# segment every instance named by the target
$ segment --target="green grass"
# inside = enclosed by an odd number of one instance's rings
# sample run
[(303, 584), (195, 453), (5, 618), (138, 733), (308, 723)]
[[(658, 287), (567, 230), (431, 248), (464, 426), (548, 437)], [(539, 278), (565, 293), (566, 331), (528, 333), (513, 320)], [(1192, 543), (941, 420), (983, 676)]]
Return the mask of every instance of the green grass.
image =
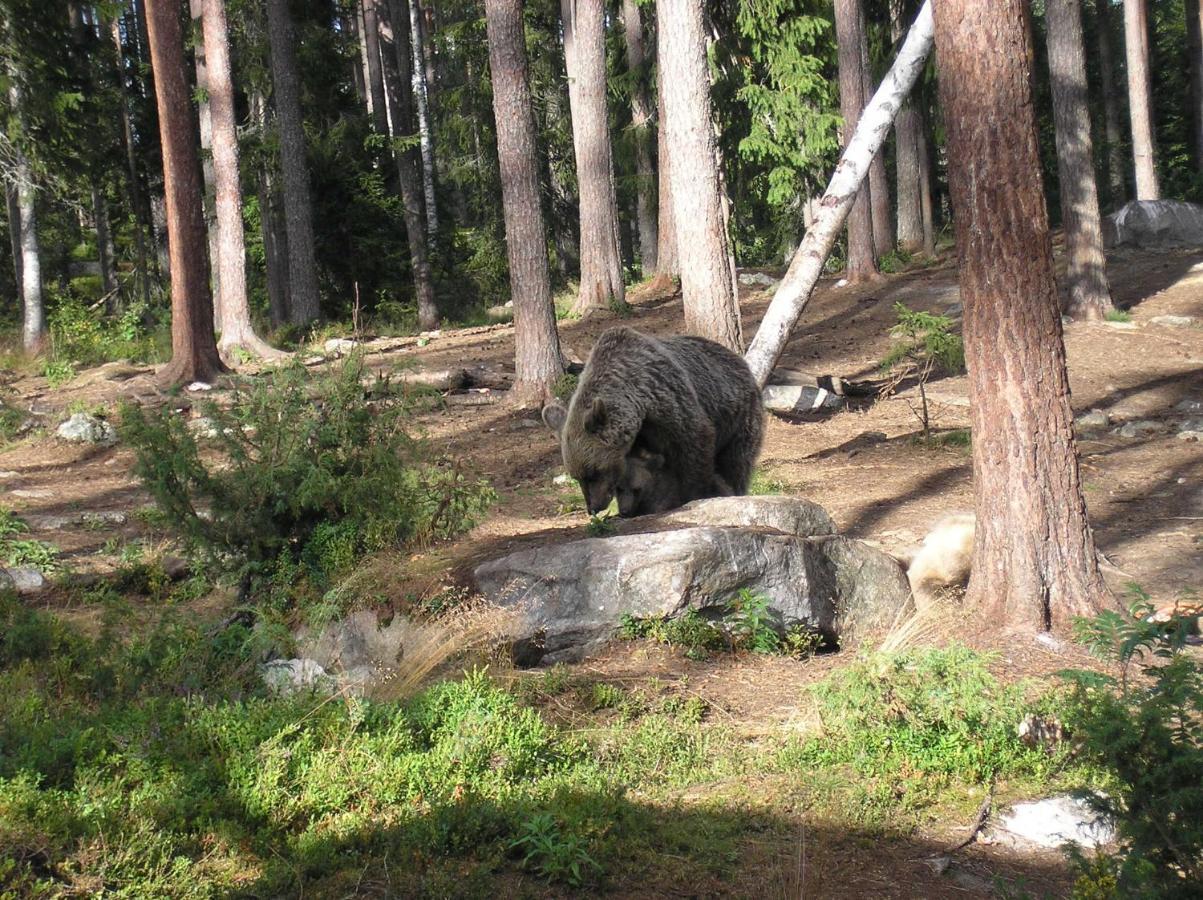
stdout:
[(1132, 321), (1131, 313), (1127, 311), (1113, 308), (1107, 311), (1105, 315), (1105, 320), (1111, 322), (1126, 323)]
[[(524, 876), (557, 893), (651, 890), (687, 883), (739, 895), (751, 851), (766, 841), (787, 844), (798, 831), (797, 810), (809, 808), (845, 827), (872, 827), (880, 839), (912, 828), (990, 777), (1047, 781), (1061, 761), (1021, 747), (1013, 726), (1027, 705), (1023, 690), (997, 685), (980, 657), (966, 650), (932, 651), (858, 663), (811, 692), (824, 721), (822, 736), (743, 738), (730, 720), (688, 689), (663, 694), (654, 679), (617, 685), (562, 667), (522, 678), (507, 690), (481, 670), (432, 686), (407, 703), (265, 695), (255, 665), (273, 645), (267, 633), (237, 625), (221, 630), (167, 612), (150, 624), (114, 620), (92, 640), (52, 617), (0, 598), (0, 896), (110, 893), (116, 896), (345, 896), (360, 887), (396, 896), (493, 896), (500, 878)], [(745, 792), (768, 779), (773, 786), (754, 804)], [(695, 619), (686, 627), (714, 629)], [(705, 800), (681, 799), (696, 790)]]
[(790, 487), (786, 482), (767, 470), (757, 469), (753, 472), (748, 489), (748, 495), (775, 495), (787, 493)]

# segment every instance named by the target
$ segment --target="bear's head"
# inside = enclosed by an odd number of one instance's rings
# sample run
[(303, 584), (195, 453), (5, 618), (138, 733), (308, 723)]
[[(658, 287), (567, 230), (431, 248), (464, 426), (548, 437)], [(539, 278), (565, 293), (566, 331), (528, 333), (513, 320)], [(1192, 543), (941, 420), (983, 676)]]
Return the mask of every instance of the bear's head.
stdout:
[(579, 407), (574, 396), (574, 404), (569, 408), (558, 402), (553, 402), (543, 408), (542, 415), (544, 422), (560, 436), (562, 457), (566, 470), (581, 486), (588, 512), (592, 515), (602, 512), (607, 508), (626, 472), (625, 456), (629, 447), (629, 440), (624, 446), (614, 441), (611, 416), (604, 399), (595, 396), (584, 408)]
[(637, 446), (626, 459), (625, 472), (616, 489), (619, 516), (626, 518), (661, 512), (680, 505), (679, 493), (676, 489), (676, 482), (665, 469), (665, 460), (662, 455)]

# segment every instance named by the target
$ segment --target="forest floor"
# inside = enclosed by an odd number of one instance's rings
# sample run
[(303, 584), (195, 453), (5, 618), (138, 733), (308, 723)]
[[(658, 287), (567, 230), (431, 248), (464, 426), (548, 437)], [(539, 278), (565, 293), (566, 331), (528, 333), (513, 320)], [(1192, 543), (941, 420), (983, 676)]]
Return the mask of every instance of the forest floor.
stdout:
[[(1203, 587), (1203, 445), (1177, 437), (1183, 420), (1203, 414), (1203, 253), (1123, 251), (1108, 257), (1114, 297), (1131, 321), (1067, 325), (1066, 339), (1075, 414), (1099, 408), (1110, 415), (1113, 426), (1081, 433), (1079, 445), (1087, 501), (1109, 586), (1121, 597), (1134, 582), (1156, 602), (1167, 602)], [(751, 827), (720, 876), (681, 865), (630, 877), (610, 872), (609, 893), (618, 896), (677, 896), (952, 897), (998, 895), (999, 880), (1014, 886), (1011, 896), (1063, 896), (1072, 874), (1063, 857), (978, 844), (958, 853), (954, 876), (938, 876), (924, 858), (964, 838), (981, 797), (957, 797), (898, 830), (881, 823), (860, 830), (825, 808), (823, 798), (768, 774), (697, 785), (654, 801), (664, 815), (679, 807)], [(943, 377), (929, 387), (938, 439), (921, 441), (913, 387), (893, 397), (853, 399), (844, 410), (787, 421), (770, 415), (759, 478), (778, 491), (814, 500), (830, 512), (840, 531), (905, 556), (943, 515), (972, 508), (971, 461), (962, 430), (969, 426), (965, 377)], [(409, 560), (407, 592), (430, 595), (473, 561), (503, 554), (519, 537), (580, 535), (588, 522), (578, 497), (552, 482), (560, 467), (558, 444), (533, 411), (498, 405), (452, 406), (422, 414), (419, 422), (434, 446), (476, 469), (493, 484), (499, 499), (483, 522), (461, 538)], [(133, 453), (125, 447), (85, 448), (56, 441), (51, 430), (0, 449), (0, 502), (33, 525), (33, 537), (55, 545), (72, 571), (105, 573), (118, 565), (121, 547), (155, 534), (136, 513), (151, 502), (131, 473)], [(846, 664), (849, 654), (829, 654), (803, 661), (736, 654), (694, 662), (674, 650), (643, 643), (616, 645), (595, 659), (566, 668), (565, 677), (578, 686), (605, 682), (655, 696), (700, 697), (711, 720), (750, 744), (797, 729), (808, 714), (802, 688)], [(861, 286), (838, 286), (834, 278), (823, 279), (780, 364), (818, 376), (835, 375), (851, 381), (880, 379), (879, 363), (889, 350), (894, 303), (942, 314), (960, 300), (954, 266), (948, 258)], [(381, 369), (403, 364), (433, 369), (479, 363), (512, 372), (512, 326), (438, 333), (422, 348), (411, 342), (368, 361)], [(56, 390), (39, 376), (21, 375), (8, 383), (8, 402), (53, 417), (81, 409), (112, 408), (120, 399), (147, 392), (145, 375), (113, 380), (85, 373)], [(680, 298), (634, 288), (628, 317), (609, 315), (559, 323), (565, 354), (583, 362), (599, 332), (619, 322), (656, 334), (676, 333), (683, 323)], [(1027, 639), (987, 632), (958, 637), (998, 653), (993, 668), (1008, 680), (1044, 676), (1085, 659), (1071, 644), (1055, 651)], [(30, 601), (87, 628), (97, 626), (104, 612), (82, 606), (65, 593), (51, 592)], [(554, 693), (543, 698), (546, 715), (574, 728), (598, 713)], [(773, 288), (744, 287), (741, 299), (745, 337), (754, 334)], [(126, 512), (126, 525), (100, 527), (49, 521), (81, 512)], [(197, 614), (218, 617), (231, 598), (217, 592), (195, 603)], [(554, 896), (531, 886), (501, 879), (500, 896)], [(1121, 437), (1117, 426), (1136, 421), (1160, 423), (1137, 437)], [(1155, 316), (1195, 316), (1194, 326), (1157, 324)]]

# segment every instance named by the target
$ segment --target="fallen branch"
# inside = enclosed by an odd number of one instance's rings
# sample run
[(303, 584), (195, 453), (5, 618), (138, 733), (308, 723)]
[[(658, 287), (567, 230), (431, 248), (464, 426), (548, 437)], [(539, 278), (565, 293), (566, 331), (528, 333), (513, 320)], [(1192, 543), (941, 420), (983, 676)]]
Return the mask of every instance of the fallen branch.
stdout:
[(872, 161), (885, 139), (901, 105), (917, 80), (933, 44), (934, 30), (930, 0), (925, 0), (894, 64), (883, 80), (869, 105), (865, 108), (819, 204), (820, 211), (801, 243), (784, 278), (778, 286), (764, 318), (745, 357), (759, 386), (764, 387), (810, 297), (849, 213)]

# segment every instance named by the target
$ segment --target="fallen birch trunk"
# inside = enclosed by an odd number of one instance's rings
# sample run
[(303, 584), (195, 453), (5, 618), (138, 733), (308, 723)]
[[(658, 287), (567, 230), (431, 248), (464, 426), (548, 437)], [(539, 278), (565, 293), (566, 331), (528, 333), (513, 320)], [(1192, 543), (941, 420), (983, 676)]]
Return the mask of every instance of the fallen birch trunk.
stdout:
[(917, 80), (933, 44), (934, 30), (930, 0), (925, 0), (892, 68), (882, 81), (870, 104), (866, 107), (819, 204), (820, 210), (804, 237), (784, 278), (779, 285), (745, 358), (759, 386), (763, 388), (788, 339), (810, 298), (828, 257), (842, 229), (872, 160), (884, 142), (901, 105)]

